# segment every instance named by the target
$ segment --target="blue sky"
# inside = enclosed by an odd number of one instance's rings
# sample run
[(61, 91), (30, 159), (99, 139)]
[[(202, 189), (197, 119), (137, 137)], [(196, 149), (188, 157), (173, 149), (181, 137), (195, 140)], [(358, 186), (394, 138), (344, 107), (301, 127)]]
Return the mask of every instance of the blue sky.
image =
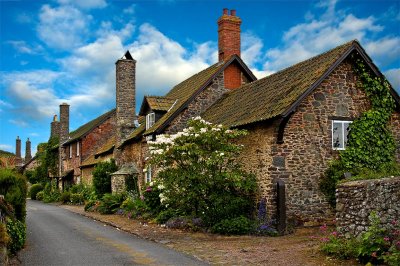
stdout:
[(50, 123), (54, 114), (58, 114), (58, 105), (64, 101), (71, 105), (70, 129), (73, 129), (115, 107), (115, 62), (128, 48), (137, 62), (137, 111), (144, 95), (163, 95), (174, 85), (217, 61), (217, 27), (216, 22), (224, 7), (237, 10), (237, 14), (242, 20), (242, 57), (258, 78), (262, 77), (353, 39), (358, 39), (367, 52), (396, 89), (400, 92), (400, 0), (342, 0), (312, 1), (289, 0), (227, 1), (210, 0), (206, 1), (154, 0), (122, 1), (98, 0), (10, 1), (0, 0), (0, 149), (15, 152), (15, 139), (18, 134), (23, 142), (23, 155), (25, 141), (29, 136), (34, 153), (38, 143), (47, 141), (49, 137)]

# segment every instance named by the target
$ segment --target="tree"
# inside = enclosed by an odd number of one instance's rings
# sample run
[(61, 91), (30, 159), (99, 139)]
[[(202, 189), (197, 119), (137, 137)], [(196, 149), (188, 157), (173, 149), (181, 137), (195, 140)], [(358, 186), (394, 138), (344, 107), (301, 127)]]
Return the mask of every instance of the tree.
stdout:
[(149, 163), (158, 168), (157, 181), (162, 189), (160, 197), (163, 204), (185, 215), (200, 217), (209, 225), (213, 225), (223, 219), (238, 217), (243, 214), (249, 216), (253, 213), (255, 193), (257, 186), (254, 175), (249, 174), (242, 170), (236, 159), (241, 151), (241, 145), (236, 144), (233, 140), (246, 134), (246, 130), (231, 130), (221, 125), (214, 125), (201, 119), (199, 116), (188, 122), (188, 128), (174, 135), (158, 135), (156, 141), (149, 142), (151, 158)]
[(112, 160), (108, 162), (99, 162), (96, 166), (93, 172), (93, 184), (97, 197), (100, 198), (105, 194), (107, 193), (111, 193), (111, 174), (116, 171), (118, 170), (118, 168), (115, 163), (114, 159), (110, 159)]

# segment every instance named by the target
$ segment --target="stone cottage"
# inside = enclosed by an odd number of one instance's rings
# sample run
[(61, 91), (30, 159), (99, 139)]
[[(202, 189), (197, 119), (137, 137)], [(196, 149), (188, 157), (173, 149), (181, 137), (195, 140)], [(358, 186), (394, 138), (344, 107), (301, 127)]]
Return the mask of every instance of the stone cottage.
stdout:
[[(245, 146), (240, 159), (246, 169), (256, 175), (260, 187), (261, 197), (266, 197), (269, 213), (275, 216), (275, 186), (277, 179), (286, 182), (287, 210), (290, 218), (301, 224), (333, 217), (332, 210), (319, 189), (319, 181), (329, 162), (338, 156), (339, 151), (346, 148), (347, 131), (350, 123), (370, 107), (369, 100), (357, 85), (358, 76), (353, 69), (355, 58), (361, 58), (375, 75), (380, 77), (382, 74), (357, 41), (351, 41), (326, 52), (259, 80), (256, 79), (240, 57), (240, 20), (232, 10), (230, 14), (225, 8), (223, 14), (218, 20), (219, 46), (219, 62), (189, 78), (171, 89), (165, 96), (145, 96), (139, 114), (143, 122), (115, 149), (116, 161), (120, 165), (133, 162), (138, 170), (138, 179), (141, 184), (151, 181), (154, 169), (145, 163), (148, 156), (147, 140), (156, 138), (158, 134), (174, 133), (183, 129), (189, 118), (201, 115), (205, 120), (235, 128), (245, 128), (250, 133), (239, 141)], [(391, 119), (391, 127), (398, 145), (396, 156), (400, 162), (400, 97), (391, 87), (391, 93), (397, 104), (397, 108)]]

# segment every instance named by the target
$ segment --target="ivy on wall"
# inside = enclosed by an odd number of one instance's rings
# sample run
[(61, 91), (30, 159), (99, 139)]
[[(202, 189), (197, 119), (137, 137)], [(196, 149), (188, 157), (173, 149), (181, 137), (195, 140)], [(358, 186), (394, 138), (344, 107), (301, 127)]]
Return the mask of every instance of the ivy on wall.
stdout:
[[(377, 176), (375, 177), (393, 175), (395, 171), (399, 171), (400, 167), (395, 166), (395, 156), (396, 144), (389, 126), (390, 118), (395, 109), (395, 102), (390, 92), (390, 86), (386, 79), (380, 77), (376, 77), (365, 65), (363, 61), (353, 55), (354, 65), (354, 70), (359, 78), (358, 85), (365, 93), (369, 99), (372, 107), (364, 113), (350, 125), (350, 130), (346, 150), (341, 151), (339, 159), (332, 162), (326, 171), (320, 183), (320, 189), (325, 195), (329, 203), (334, 206), (336, 201), (335, 196), (336, 185), (343, 177), (345, 172), (349, 172), (354, 175)], [(379, 174), (371, 174), (371, 171)]]
[(355, 169), (366, 168), (379, 170), (383, 166), (388, 163), (393, 162), (396, 148), (395, 141), (389, 126), (390, 118), (395, 108), (395, 102), (390, 92), (390, 86), (385, 79), (378, 77), (373, 77), (367, 69), (362, 60), (357, 59), (355, 65), (355, 71), (358, 75), (359, 79), (359, 87), (365, 92), (371, 103), (371, 109), (363, 113), (360, 118), (356, 119), (350, 126), (350, 131), (346, 150), (342, 151), (340, 155), (340, 159), (344, 164), (345, 168), (349, 169)]

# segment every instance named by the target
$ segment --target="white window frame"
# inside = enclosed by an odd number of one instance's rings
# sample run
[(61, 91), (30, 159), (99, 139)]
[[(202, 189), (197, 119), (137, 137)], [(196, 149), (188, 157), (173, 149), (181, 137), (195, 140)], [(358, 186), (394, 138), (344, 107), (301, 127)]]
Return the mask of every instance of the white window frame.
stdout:
[(80, 147), (78, 146), (80, 146), (78, 141), (76, 144), (76, 156), (79, 157), (80, 155)]
[(147, 169), (145, 179), (146, 177), (146, 183), (150, 183), (152, 180), (152, 171), (151, 166), (148, 166)]
[[(332, 144), (332, 149), (335, 150), (344, 150), (346, 149), (348, 136), (345, 136), (345, 124), (351, 125), (349, 124), (353, 123), (353, 121), (345, 120), (332, 120), (331, 132)], [(342, 124), (342, 128), (341, 132), (343, 143), (342, 147), (334, 147), (334, 125), (335, 123), (339, 123)], [(344, 141), (346, 138), (346, 142)]]
[(155, 114), (154, 112), (150, 112), (150, 113), (146, 115), (146, 130), (150, 128), (150, 127), (154, 125), (155, 121)]
[(72, 156), (72, 144), (70, 144), (69, 147), (69, 157), (71, 160)]

